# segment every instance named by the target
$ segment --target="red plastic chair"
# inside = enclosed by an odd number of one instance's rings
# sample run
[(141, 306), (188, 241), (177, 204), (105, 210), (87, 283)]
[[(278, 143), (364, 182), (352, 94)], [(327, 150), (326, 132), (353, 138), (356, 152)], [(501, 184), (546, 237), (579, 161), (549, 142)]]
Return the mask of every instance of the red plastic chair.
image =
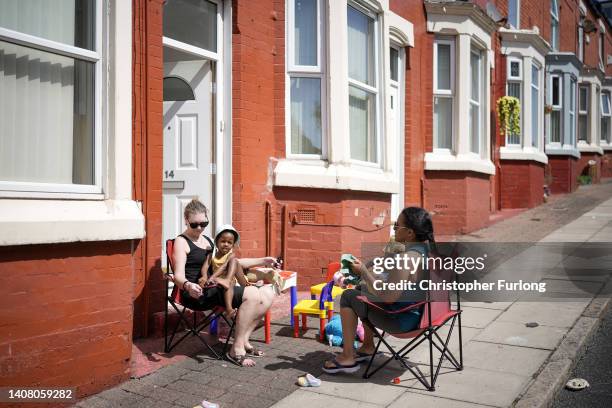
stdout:
[[(430, 391), (435, 391), (435, 385), (443, 360), (447, 359), (457, 371), (461, 371), (463, 367), (463, 357), (461, 327), (461, 313), (459, 293), (456, 293), (457, 303), (457, 309), (451, 309), (450, 291), (427, 291), (425, 301), (419, 302), (398, 310), (389, 311), (372, 302), (365, 296), (357, 297), (370, 306), (389, 314), (403, 313), (416, 308), (423, 307), (423, 311), (418, 329), (409, 332), (388, 334), (397, 338), (409, 340), (402, 348), (396, 351), (384, 338), (385, 332), (379, 333), (369, 321), (363, 321), (373, 332), (378, 341), (373, 355), (369, 362), (365, 372), (362, 378), (369, 378), (393, 360), (397, 360), (403, 367), (407, 369)], [(410, 352), (426, 340), (429, 347), (429, 366), (430, 370), (429, 381), (418, 367), (408, 363), (405, 357)], [(389, 359), (370, 372), (373, 361), (381, 344), (385, 345), (392, 355)], [(429, 278), (432, 282), (451, 281), (454, 275), (454, 271), (430, 271)], [(452, 354), (448, 346), (456, 322), (457, 323), (459, 339), (459, 360)], [(447, 324), (449, 322), (449, 330), (445, 340), (440, 337), (438, 330)], [(441, 353), (435, 371), (433, 350), (435, 348)]]
[[(164, 349), (167, 354), (190, 335), (196, 336), (211, 352), (216, 358), (221, 359), (225, 354), (227, 350), (229, 340), (233, 332), (235, 323), (235, 319), (229, 321), (224, 314), (226, 308), (222, 307), (214, 307), (199, 323), (196, 311), (183, 305), (181, 291), (176, 284), (174, 285), (171, 293), (167, 296), (165, 308), (165, 320), (164, 325), (165, 345)], [(225, 342), (222, 354), (217, 353), (200, 334), (202, 330), (211, 325), (214, 319), (222, 318), (230, 328), (229, 333)], [(168, 239), (166, 242), (167, 266), (167, 272), (165, 273), (166, 283), (166, 294), (169, 294), (169, 283), (174, 281), (174, 266), (173, 251), (174, 239)], [(179, 318), (169, 334), (169, 326), (168, 315), (169, 311), (168, 304), (170, 304), (177, 313)], [(187, 330), (178, 340), (174, 341), (182, 322)], [(193, 322), (186, 316), (187, 310), (192, 310)], [(202, 312), (203, 310), (196, 310)]]

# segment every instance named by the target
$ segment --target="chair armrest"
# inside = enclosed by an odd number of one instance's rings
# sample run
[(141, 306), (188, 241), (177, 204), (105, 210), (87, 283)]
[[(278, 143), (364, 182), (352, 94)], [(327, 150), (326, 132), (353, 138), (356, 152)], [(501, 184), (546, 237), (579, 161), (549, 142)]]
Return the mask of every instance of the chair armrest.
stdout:
[(357, 296), (356, 298), (361, 301), (371, 306), (388, 314), (394, 314), (406, 312), (406, 311), (417, 308), (427, 303), (426, 301), (423, 301), (412, 304), (400, 309), (391, 311), (383, 308), (376, 304), (370, 301), (367, 297), (362, 295), (363, 296)]

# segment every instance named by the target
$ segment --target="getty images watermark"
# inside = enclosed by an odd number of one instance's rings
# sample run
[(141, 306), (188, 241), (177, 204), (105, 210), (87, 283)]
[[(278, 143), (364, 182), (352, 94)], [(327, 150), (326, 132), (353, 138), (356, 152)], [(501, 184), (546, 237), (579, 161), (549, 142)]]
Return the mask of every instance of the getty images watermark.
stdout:
[(422, 296), (424, 291), (456, 291), (464, 300), (480, 302), (520, 301), (572, 301), (612, 295), (612, 246), (610, 242), (592, 243), (552, 243), (506, 242), (502, 243), (482, 242), (454, 242), (438, 243), (433, 247), (421, 246), (420, 251), (417, 244), (384, 243), (363, 243), (362, 248), (362, 260), (375, 275), (371, 286), (376, 292), (393, 291), (402, 291), (402, 298)]
[(466, 293), (477, 291), (533, 291), (541, 293), (546, 292), (546, 282), (510, 281), (503, 279), (499, 279), (495, 282), (481, 282), (476, 279), (465, 282), (454, 280), (448, 281), (444, 279), (440, 281), (436, 281), (429, 279), (422, 279), (417, 282), (407, 279), (403, 279), (397, 282), (387, 282), (389, 271), (394, 270), (404, 270), (413, 275), (422, 268), (429, 271), (451, 270), (458, 275), (462, 275), (466, 272), (481, 272), (485, 270), (487, 254), (476, 257), (465, 257), (439, 256), (431, 257), (414, 252), (405, 253), (376, 257), (372, 261), (372, 271), (382, 278), (374, 280), (373, 288), (378, 291), (395, 290), (403, 291), (407, 290), (440, 291), (460, 291)]

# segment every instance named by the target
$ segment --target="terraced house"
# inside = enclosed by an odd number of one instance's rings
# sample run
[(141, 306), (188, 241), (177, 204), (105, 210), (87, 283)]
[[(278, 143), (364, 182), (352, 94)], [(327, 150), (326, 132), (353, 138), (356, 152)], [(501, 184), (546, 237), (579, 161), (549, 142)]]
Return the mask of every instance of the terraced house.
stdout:
[[(195, 196), (210, 208), (211, 228), (231, 221), (241, 233), (241, 256), (284, 256), (286, 269), (298, 271), (300, 289), (320, 281), (323, 267), (343, 253), (361, 254), (362, 243), (387, 241), (391, 233), (390, 223), (404, 206), (420, 205), (434, 213), (436, 235), (467, 233), (485, 226), (507, 209), (531, 208), (543, 202), (546, 187), (554, 193), (574, 192), (579, 180), (595, 182), (612, 175), (611, 97), (612, 89), (612, 28), (599, 2), (586, 0), (497, 0), (493, 1), (391, 0), (10, 0), (0, 2), (0, 326), (0, 385), (72, 385), (82, 397), (128, 379), (132, 340), (157, 334), (166, 291), (161, 271), (165, 264), (162, 242), (183, 231), (182, 208)], [(497, 100), (506, 94), (520, 100), (520, 131), (503, 131), (497, 119)]]

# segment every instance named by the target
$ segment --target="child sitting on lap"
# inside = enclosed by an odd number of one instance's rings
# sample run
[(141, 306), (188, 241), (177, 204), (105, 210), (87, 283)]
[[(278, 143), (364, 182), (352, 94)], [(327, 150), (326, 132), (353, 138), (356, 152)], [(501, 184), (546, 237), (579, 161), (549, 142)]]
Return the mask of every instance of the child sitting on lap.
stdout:
[[(214, 255), (209, 255), (203, 264), (202, 269), (201, 277), (198, 282), (201, 287), (205, 288), (218, 285), (224, 289), (223, 293), (226, 310), (226, 314), (231, 317), (235, 316), (237, 310), (233, 308), (232, 303), (233, 296), (236, 283), (236, 263), (228, 262), (232, 253), (234, 246), (239, 242), (239, 234), (233, 226), (226, 224), (219, 228), (214, 241), (216, 249)], [(209, 265), (212, 270), (212, 275), (208, 275)]]

